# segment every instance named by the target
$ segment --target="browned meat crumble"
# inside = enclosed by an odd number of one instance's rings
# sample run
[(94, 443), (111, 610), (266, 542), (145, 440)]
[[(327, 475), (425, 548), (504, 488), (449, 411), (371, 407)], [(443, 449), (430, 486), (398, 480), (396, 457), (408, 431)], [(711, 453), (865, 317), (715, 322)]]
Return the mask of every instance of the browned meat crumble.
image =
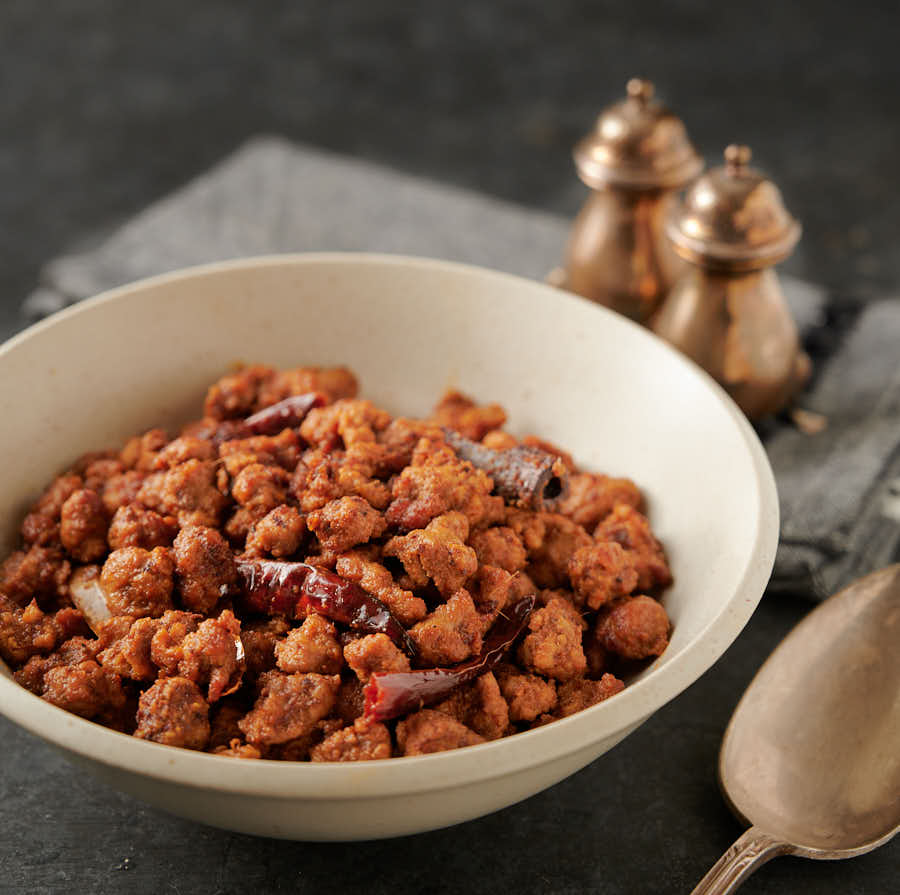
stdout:
[[(200, 418), (175, 436), (156, 428), (130, 439), (121, 450), (87, 454), (49, 485), (22, 522), (20, 548), (0, 564), (0, 653), (21, 685), (56, 706), (138, 738), (243, 759), (359, 761), (429, 753), (490, 741), (565, 717), (615, 695), (625, 686), (619, 677), (666, 650), (671, 624), (659, 598), (672, 579), (663, 549), (651, 530), (638, 487), (631, 480), (580, 470), (566, 452), (537, 437), (516, 438), (503, 430), (507, 413), (497, 404), (480, 405), (457, 391), (448, 392), (425, 421), (395, 417), (357, 396), (357, 379), (347, 368), (278, 370), (257, 364), (224, 377), (209, 388)], [(534, 595), (535, 602), (514, 642), (483, 672), (408, 712), (389, 718), (373, 715), (366, 700), (372, 681), (477, 661), (506, 608)], [(497, 495), (491, 475), (459, 456), (444, 436), (448, 429), (493, 451), (528, 450), (551, 456), (569, 485), (560, 498), (538, 510)], [(268, 602), (249, 598), (248, 574), (268, 563), (274, 570), (314, 568), (350, 589), (377, 617), (361, 623), (309, 601), (284, 602), (284, 588)], [(310, 405), (294, 415), (270, 416), (293, 396), (310, 396)]]

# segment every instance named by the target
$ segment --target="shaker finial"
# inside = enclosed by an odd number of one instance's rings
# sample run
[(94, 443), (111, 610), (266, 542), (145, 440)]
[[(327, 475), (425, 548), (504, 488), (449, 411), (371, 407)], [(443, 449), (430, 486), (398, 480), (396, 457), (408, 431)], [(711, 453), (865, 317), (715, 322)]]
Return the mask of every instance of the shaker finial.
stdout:
[(738, 173), (748, 166), (752, 158), (752, 151), (749, 146), (737, 144), (729, 144), (724, 151), (724, 157), (729, 174), (733, 174)]
[(629, 98), (636, 100), (642, 104), (648, 103), (653, 97), (655, 90), (653, 83), (648, 80), (639, 78), (631, 78), (627, 83), (626, 88), (626, 92)]

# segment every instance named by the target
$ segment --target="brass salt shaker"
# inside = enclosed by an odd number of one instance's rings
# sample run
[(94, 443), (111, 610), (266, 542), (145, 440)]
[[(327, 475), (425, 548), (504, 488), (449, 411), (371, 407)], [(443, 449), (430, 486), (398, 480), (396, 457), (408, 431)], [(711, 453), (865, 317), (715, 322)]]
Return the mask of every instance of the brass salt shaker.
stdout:
[(574, 222), (569, 241), (564, 272), (556, 283), (642, 323), (648, 320), (684, 266), (665, 237), (664, 226), (676, 192), (701, 172), (704, 163), (689, 141), (683, 122), (653, 98), (653, 84), (634, 78), (627, 83), (627, 99), (609, 107), (598, 117), (594, 130), (577, 144), (573, 153), (579, 177), (593, 191)]
[(785, 208), (778, 186), (750, 166), (751, 152), (748, 147), (732, 145), (725, 150), (725, 165), (709, 171), (694, 183), (668, 221), (666, 231), (677, 253), (691, 263), (661, 306), (651, 325), (652, 329), (706, 369), (724, 387), (751, 420), (779, 411), (809, 376), (811, 362), (799, 345), (798, 333), (772, 267), (792, 253), (802, 229)]

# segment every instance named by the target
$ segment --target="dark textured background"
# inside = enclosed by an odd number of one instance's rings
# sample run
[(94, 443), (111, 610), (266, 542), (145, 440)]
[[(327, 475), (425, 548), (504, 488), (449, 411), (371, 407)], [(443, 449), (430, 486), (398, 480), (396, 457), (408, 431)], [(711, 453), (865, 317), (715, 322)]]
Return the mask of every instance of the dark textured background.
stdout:
[[(538, 207), (574, 214), (585, 193), (571, 171), (569, 147), (633, 74), (648, 76), (685, 120), (696, 145), (712, 160), (733, 139), (751, 143), (759, 163), (779, 181), (791, 210), (805, 222), (805, 240), (787, 269), (830, 287), (838, 310), (896, 290), (900, 275), (897, 148), (900, 144), (900, 17), (896, 3), (750, 3), (446, 2), (261, 3), (157, 0), (147, 5), (108, 0), (5, 0), (0, 15), (0, 336), (18, 327), (16, 305), (34, 284), (42, 261), (113, 225), (200, 172), (254, 133), (272, 132)], [(740, 830), (718, 796), (713, 770), (721, 734), (734, 705), (758, 665), (809, 606), (789, 598), (768, 598), (732, 649), (704, 678), (608, 755), (574, 777), (525, 803), (468, 825), (400, 841), (347, 846), (281, 843), (230, 835), (163, 816), (76, 775), (64, 761), (31, 737), (0, 721), (4, 744), (0, 785), (0, 892), (236, 892), (687, 892)], [(743, 890), (749, 893), (889, 893), (900, 876), (900, 849), (894, 844), (869, 856), (833, 865), (782, 859), (762, 870)], [(35, 799), (35, 778), (58, 795), (50, 804)]]

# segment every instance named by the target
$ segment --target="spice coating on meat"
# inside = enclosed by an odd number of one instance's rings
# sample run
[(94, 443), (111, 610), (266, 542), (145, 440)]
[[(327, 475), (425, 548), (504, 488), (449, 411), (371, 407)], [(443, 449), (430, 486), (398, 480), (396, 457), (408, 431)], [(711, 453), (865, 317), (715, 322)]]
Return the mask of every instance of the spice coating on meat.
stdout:
[(307, 518), (307, 527), (317, 536), (322, 551), (336, 554), (345, 552), (353, 547), (378, 537), (383, 533), (387, 524), (382, 514), (361, 497), (355, 496), (346, 496), (339, 499), (331, 501), (320, 509), (312, 511)]
[(126, 547), (112, 552), (104, 563), (100, 581), (107, 598), (107, 605), (113, 615), (148, 616), (157, 617), (172, 607), (171, 599), (175, 566), (167, 549), (158, 547), (150, 551), (134, 547)]
[(555, 708), (557, 701), (556, 687), (553, 680), (547, 680), (536, 675), (524, 673), (513, 665), (501, 665), (494, 671), (501, 694), (508, 704), (509, 720), (515, 722), (530, 722), (542, 714), (550, 712)]
[(240, 623), (230, 610), (225, 610), (217, 617), (199, 621), (200, 617), (181, 612), (179, 622), (166, 625), (167, 616), (160, 620), (162, 624), (151, 641), (151, 658), (163, 674), (185, 677), (206, 691), (206, 700), (212, 704), (222, 696), (234, 691), (240, 684), (245, 663), (243, 645), (240, 636)]
[(171, 545), (178, 531), (177, 519), (171, 516), (163, 516), (135, 502), (120, 506), (116, 509), (109, 526), (107, 537), (109, 548), (115, 550), (125, 547), (137, 547), (147, 550), (151, 550), (156, 547), (167, 547)]
[(554, 721), (612, 696), (625, 685), (617, 678), (666, 649), (671, 625), (658, 597), (672, 579), (664, 552), (642, 512), (643, 496), (631, 480), (580, 470), (572, 456), (540, 436), (506, 433), (504, 409), (451, 390), (426, 420), (397, 417), (357, 395), (357, 380), (347, 368), (304, 367), (282, 371), (258, 364), (229, 373), (209, 388), (201, 417), (170, 433), (150, 427), (117, 449), (84, 453), (39, 496), (22, 523), (18, 549), (0, 563), (0, 653), (21, 685), (46, 702), (140, 738), (234, 758), (291, 761), (366, 761), (474, 745)]
[(500, 405), (494, 404), (480, 406), (473, 400), (459, 391), (451, 390), (445, 393), (433, 411), (433, 419), (438, 426), (445, 426), (474, 441), (479, 441), (491, 430), (500, 429), (506, 422), (506, 413)]
[(307, 530), (306, 521), (296, 508), (282, 503), (269, 512), (254, 524), (247, 537), (246, 552), (254, 556), (271, 556), (275, 558), (285, 558), (297, 552), (304, 540)]
[(79, 475), (69, 474), (57, 478), (46, 491), (42, 494), (23, 521), (21, 528), (22, 539), (26, 545), (52, 545), (59, 543), (61, 510), (63, 506), (70, 496), (83, 487), (83, 480)]
[(546, 605), (533, 613), (529, 621), (529, 632), (519, 649), (519, 658), (522, 665), (533, 672), (562, 681), (583, 675), (587, 667), (582, 645), (582, 631), (580, 615), (570, 602), (560, 597), (554, 597)]
[(275, 643), (274, 650), (277, 665), (280, 670), (289, 673), (314, 672), (321, 674), (334, 674), (340, 672), (344, 664), (342, 648), (338, 640), (336, 628), (331, 622), (316, 613), (311, 613), (299, 627), (291, 630), (285, 639)]
[(577, 549), (569, 560), (567, 569), (577, 601), (591, 609), (597, 609), (616, 598), (630, 594), (638, 584), (639, 574), (630, 555), (615, 541), (596, 543)]
[(668, 644), (669, 622), (668, 616), (662, 605), (648, 596), (640, 595), (617, 603), (599, 616), (596, 625), (596, 639), (605, 649), (624, 658), (638, 660), (661, 655)]
[(359, 761), (385, 759), (390, 758), (392, 751), (390, 734), (387, 727), (380, 723), (371, 723), (358, 719), (353, 725), (341, 729), (332, 734), (321, 743), (310, 750), (310, 758), (312, 762), (335, 761)]
[(502, 499), (491, 496), (493, 482), (484, 472), (459, 459), (450, 447), (443, 441), (423, 438), (414, 450), (411, 462), (395, 479), (392, 486), (392, 502), (386, 514), (389, 523), (405, 531), (424, 528), (433, 518), (452, 511), (459, 511), (465, 516), (471, 527), (480, 523), (484, 518), (497, 512), (498, 505), (502, 507)]
[(339, 675), (324, 676), (317, 674), (284, 674), (273, 671), (260, 676), (261, 692), (252, 710), (237, 724), (250, 743), (270, 745), (284, 743), (312, 732), (317, 722), (326, 717), (334, 706), (340, 681)]
[(367, 400), (342, 399), (328, 406), (311, 410), (300, 427), (300, 434), (308, 444), (328, 451), (339, 445), (348, 448), (357, 442), (375, 442), (377, 433), (387, 428), (390, 422), (390, 416)]
[(559, 502), (558, 511), (589, 531), (610, 514), (617, 504), (627, 504), (638, 510), (642, 509), (643, 499), (638, 487), (628, 478), (612, 478), (605, 475), (586, 473), (569, 475), (568, 484), (568, 494)]
[(44, 599), (64, 595), (71, 568), (59, 548), (34, 545), (27, 551), (17, 551), (7, 558), (0, 567), (0, 592), (13, 602), (23, 606), (33, 598)]
[(353, 640), (344, 647), (343, 655), (349, 667), (354, 671), (361, 682), (366, 683), (373, 672), (401, 672), (410, 670), (409, 658), (385, 635), (380, 633)]
[[(538, 529), (523, 531), (523, 540), (526, 544), (530, 561), (527, 570), (531, 578), (540, 586), (546, 588), (554, 588), (567, 587), (569, 583), (569, 561), (578, 549), (592, 545), (592, 540), (585, 530), (567, 518), (557, 513), (540, 513), (537, 520), (542, 529), (538, 536)], [(519, 523), (519, 517), (511, 524), (515, 529)], [(529, 546), (529, 540), (538, 542), (535, 547)]]
[(201, 750), (206, 746), (210, 735), (209, 706), (195, 683), (183, 677), (172, 677), (159, 679), (140, 696), (135, 736), (166, 745)]
[(509, 727), (510, 719), (509, 707), (500, 690), (497, 680), (492, 672), (487, 672), (470, 684), (458, 689), (447, 699), (435, 705), (434, 709), (448, 715), (487, 740), (492, 740), (503, 736)]
[(414, 586), (425, 587), (431, 580), (445, 598), (460, 589), (478, 567), (477, 555), (472, 548), (465, 545), (465, 541), (468, 536), (469, 526), (465, 515), (459, 512), (451, 512), (432, 519), (425, 529), (412, 531), (405, 536), (392, 538), (384, 547), (384, 555), (399, 558)]
[(174, 541), (173, 548), (177, 584), (182, 604), (189, 610), (209, 613), (237, 582), (237, 573), (233, 555), (229, 545), (216, 529), (203, 526), (190, 526), (181, 529)]
[(164, 472), (154, 473), (146, 478), (138, 493), (138, 500), (150, 508), (177, 518), (180, 525), (202, 525), (215, 527), (219, 524), (222, 513), (227, 503), (225, 496), (218, 490), (216, 482), (216, 466), (214, 461), (191, 459)]
[(558, 702), (555, 717), (565, 717), (592, 706), (624, 690), (624, 683), (611, 674), (605, 674), (598, 680), (582, 679), (572, 680), (559, 685), (558, 690)]
[(456, 664), (480, 652), (482, 641), (482, 622), (468, 591), (460, 590), (425, 619), (411, 628), (409, 632), (416, 644), (422, 661), (435, 666), (442, 666)]
[(100, 558), (107, 552), (107, 539), (108, 521), (105, 508), (99, 495), (91, 490), (81, 489), (72, 493), (61, 508), (60, 523), (60, 540), (64, 548), (74, 559), (87, 563)]
[(398, 746), (402, 753), (407, 756), (433, 753), (478, 744), (484, 742), (484, 738), (443, 712), (427, 709), (423, 709), (398, 723), (396, 732)]
[(513, 529), (507, 526), (497, 526), (472, 532), (468, 542), (475, 552), (479, 564), (499, 567), (511, 573), (517, 572), (524, 569), (527, 563), (527, 553), (521, 538)]
[(242, 624), (241, 639), (244, 646), (246, 666), (246, 675), (248, 679), (255, 679), (265, 672), (271, 670), (275, 667), (275, 655), (274, 648), (279, 639), (291, 630), (291, 625), (285, 620), (277, 617), (260, 621), (253, 621)]
[(662, 546), (652, 533), (648, 519), (631, 506), (619, 503), (594, 531), (595, 540), (616, 542), (626, 550), (638, 573), (637, 590), (645, 591), (658, 587), (666, 587), (673, 581)]
[(384, 565), (366, 558), (359, 550), (337, 557), (336, 568), (337, 574), (358, 584), (363, 590), (379, 599), (405, 625), (411, 625), (425, 617), (427, 613), (425, 601), (396, 584), (393, 577)]
[(44, 676), (42, 698), (58, 707), (89, 719), (124, 706), (126, 699), (119, 677), (93, 660), (87, 659), (74, 665), (62, 665), (49, 669)]

